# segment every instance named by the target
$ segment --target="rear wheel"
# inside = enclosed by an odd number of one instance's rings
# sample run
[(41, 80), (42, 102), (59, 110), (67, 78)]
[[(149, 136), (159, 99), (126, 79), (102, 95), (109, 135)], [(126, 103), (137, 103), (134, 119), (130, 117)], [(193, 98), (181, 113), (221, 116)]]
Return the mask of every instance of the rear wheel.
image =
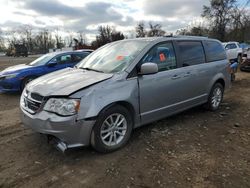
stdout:
[(99, 152), (106, 153), (114, 151), (124, 146), (128, 141), (131, 135), (133, 124), (133, 122), (130, 114), (128, 110), (122, 106), (118, 105), (109, 108), (100, 113), (100, 114), (96, 122), (91, 135), (91, 144), (93, 148)]
[(210, 92), (210, 93), (207, 104), (207, 109), (212, 111), (216, 111), (219, 107), (223, 99), (224, 89), (224, 88), (221, 83), (216, 83), (212, 88)]

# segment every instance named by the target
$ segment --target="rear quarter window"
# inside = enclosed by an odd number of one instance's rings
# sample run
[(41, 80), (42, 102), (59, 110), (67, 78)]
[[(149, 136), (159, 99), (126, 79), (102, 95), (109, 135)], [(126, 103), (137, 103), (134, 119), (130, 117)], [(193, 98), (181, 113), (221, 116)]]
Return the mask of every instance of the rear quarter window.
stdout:
[(213, 41), (206, 41), (205, 44), (206, 53), (207, 57), (207, 61), (209, 62), (218, 61), (226, 59), (226, 55), (224, 47), (219, 42)]
[(201, 41), (179, 41), (177, 42), (179, 49), (180, 57), (182, 65), (183, 66), (187, 66), (196, 65), (200, 64), (205, 63), (205, 55), (202, 43)]

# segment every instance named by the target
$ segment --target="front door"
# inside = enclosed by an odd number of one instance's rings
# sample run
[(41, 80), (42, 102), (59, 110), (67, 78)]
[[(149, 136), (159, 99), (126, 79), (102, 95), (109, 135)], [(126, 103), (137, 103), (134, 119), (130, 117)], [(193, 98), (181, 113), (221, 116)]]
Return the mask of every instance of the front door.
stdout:
[[(53, 71), (64, 69), (62, 68), (71, 67), (75, 64), (72, 61), (72, 59), (71, 54), (62, 54), (64, 55), (60, 55), (52, 59), (49, 63), (46, 69), (46, 73), (55, 72)], [(51, 64), (54, 66), (49, 66), (49, 64)]]
[(177, 69), (177, 64), (176, 57), (172, 42), (165, 42), (157, 45), (152, 48), (144, 57), (139, 64), (139, 66), (144, 63), (148, 62), (152, 62), (158, 64), (159, 72), (155, 74), (139, 76), (138, 81), (139, 79), (140, 103), (140, 108), (142, 124), (144, 124), (165, 117), (170, 114), (178, 110), (175, 105), (185, 99), (185, 93), (183, 93), (186, 87), (183, 81), (183, 72), (181, 69)]

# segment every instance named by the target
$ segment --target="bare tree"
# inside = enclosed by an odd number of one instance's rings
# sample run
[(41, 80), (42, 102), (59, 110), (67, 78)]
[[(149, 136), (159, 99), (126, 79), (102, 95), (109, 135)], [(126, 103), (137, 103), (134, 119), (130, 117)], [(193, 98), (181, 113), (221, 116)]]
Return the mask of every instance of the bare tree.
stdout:
[(161, 24), (155, 23), (157, 24), (154, 24), (150, 22), (149, 21), (149, 26), (150, 30), (147, 32), (147, 36), (150, 37), (157, 37), (164, 36), (166, 32), (165, 31), (160, 28), (162, 28)]
[(0, 27), (0, 52), (3, 51), (7, 50), (6, 49), (5, 45), (5, 41), (3, 35), (4, 34), (2, 30), (1, 29)]
[(98, 29), (99, 33), (96, 37), (96, 40), (92, 42), (92, 46), (97, 47), (99, 47), (108, 43), (111, 42), (124, 39), (125, 37), (122, 32), (118, 31), (113, 27), (111, 27), (107, 25), (108, 26), (100, 26)]
[(142, 38), (146, 36), (147, 34), (145, 27), (145, 26), (144, 22), (139, 22), (136, 26), (135, 31), (136, 29), (136, 38)]
[(78, 37), (81, 45), (86, 45), (87, 41), (86, 35), (82, 32), (79, 31), (78, 33), (79, 37)]
[(197, 36), (209, 36), (209, 29), (200, 25), (201, 26), (196, 26), (189, 28), (185, 28), (178, 30), (177, 30), (176, 34), (178, 35), (182, 35)]
[(56, 46), (57, 49), (60, 49), (65, 46), (64, 42), (63, 42), (62, 38), (59, 33), (59, 29), (57, 28), (54, 33), (55, 34)]
[(208, 6), (204, 6), (202, 16), (206, 18), (210, 23), (214, 37), (218, 38), (219, 40), (224, 41), (226, 36), (226, 29), (230, 21), (232, 12), (234, 9), (236, 5), (236, 0), (210, 0), (210, 5)]

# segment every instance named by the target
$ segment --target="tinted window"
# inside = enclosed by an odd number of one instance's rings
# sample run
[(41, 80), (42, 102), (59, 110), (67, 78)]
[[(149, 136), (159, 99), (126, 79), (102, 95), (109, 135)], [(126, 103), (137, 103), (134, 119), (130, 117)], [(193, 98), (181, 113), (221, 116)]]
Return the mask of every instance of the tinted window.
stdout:
[(183, 66), (187, 66), (200, 64), (205, 62), (205, 56), (203, 47), (201, 42), (197, 41), (177, 41), (178, 47), (179, 45), (180, 58)]
[(228, 49), (233, 49), (237, 48), (236, 44), (232, 43), (231, 44), (227, 44), (225, 48)]
[(226, 55), (225, 51), (223, 47), (219, 42), (212, 41), (209, 41), (205, 42), (206, 53), (207, 55), (207, 60), (208, 62), (217, 61), (221, 60), (226, 59)]
[(73, 62), (71, 60), (71, 55), (69, 54), (64, 55), (58, 56), (52, 60), (54, 62), (60, 64), (65, 64)]
[(140, 65), (147, 62), (152, 62), (157, 64), (158, 66), (159, 71), (163, 71), (173, 69), (177, 67), (176, 60), (176, 58), (172, 43), (168, 42), (169, 43), (164, 43), (154, 46), (144, 57), (141, 61)]
[(89, 53), (85, 52), (86, 53), (76, 54), (72, 54), (72, 60), (74, 63), (78, 63), (79, 62), (83, 59), (89, 55)]

